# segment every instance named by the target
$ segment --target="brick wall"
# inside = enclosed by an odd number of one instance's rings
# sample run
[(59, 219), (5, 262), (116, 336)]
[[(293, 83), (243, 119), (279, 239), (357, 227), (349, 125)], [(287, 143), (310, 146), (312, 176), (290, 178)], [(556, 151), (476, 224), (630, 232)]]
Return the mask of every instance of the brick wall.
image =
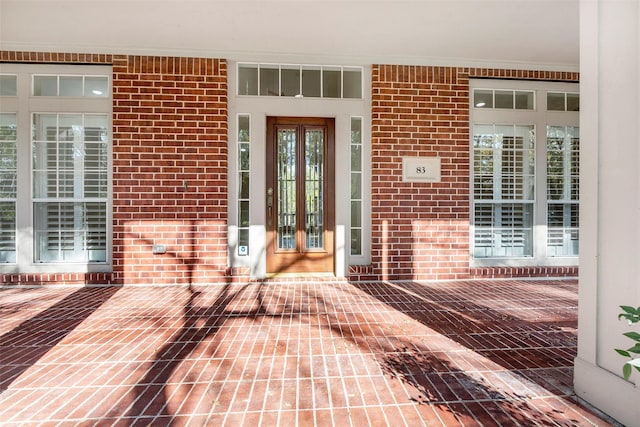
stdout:
[[(166, 284), (215, 281), (225, 274), (227, 251), (226, 231), (227, 223), (227, 91), (226, 62), (214, 59), (127, 56), (113, 58), (113, 112), (114, 270), (115, 280), (120, 282)], [(152, 254), (153, 244), (166, 246), (166, 254)]]
[[(19, 52), (0, 52), (0, 60), (19, 62), (113, 64), (113, 273), (71, 274), (5, 274), (0, 282), (15, 284), (61, 283), (72, 284), (102, 283), (153, 284), (201, 283), (218, 281), (227, 274), (227, 76), (226, 61), (215, 59)], [(153, 244), (165, 245), (166, 253), (153, 255)]]
[[(0, 283), (32, 284), (41, 283), (145, 283), (166, 284), (216, 281), (229, 276), (227, 265), (227, 70), (225, 60), (111, 55), (20, 52), (2, 52), (1, 61), (42, 63), (113, 64), (113, 273), (31, 274), (2, 275)], [(350, 266), (350, 277), (357, 279), (458, 279), (474, 277), (521, 277), (543, 275), (576, 275), (576, 267), (533, 268), (469, 268), (469, 77), (578, 81), (578, 73), (436, 67), (373, 65), (372, 73), (372, 264), (368, 266)], [(442, 160), (442, 183), (403, 183), (401, 177), (403, 156), (439, 156)], [(166, 253), (153, 255), (153, 244), (165, 245)]]
[[(578, 73), (439, 67), (373, 65), (372, 72), (372, 263), (365, 271), (351, 271), (351, 278), (380, 278), (385, 280), (434, 279), (464, 279), (472, 277), (494, 277), (556, 275), (575, 275), (577, 268), (533, 268), (470, 269), (469, 244), (470, 197), (469, 102), (469, 77), (480, 77), (573, 81), (578, 81)], [(438, 183), (402, 183), (402, 158), (406, 156), (440, 157), (442, 162), (442, 181)]]

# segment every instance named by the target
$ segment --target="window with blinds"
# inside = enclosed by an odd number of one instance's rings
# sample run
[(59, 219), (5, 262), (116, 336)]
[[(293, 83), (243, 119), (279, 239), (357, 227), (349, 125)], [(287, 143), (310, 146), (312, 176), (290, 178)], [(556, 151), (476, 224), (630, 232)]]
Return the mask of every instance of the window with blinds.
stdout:
[(7, 114), (0, 114), (0, 263), (16, 263), (16, 200), (17, 178), (17, 122), (15, 113), (9, 113)]
[(474, 257), (518, 257), (533, 256), (533, 211), (535, 180), (535, 130), (533, 125), (481, 125), (474, 125), (473, 143), (474, 159), (474, 212), (475, 234)]
[(34, 215), (35, 262), (75, 261), (106, 262), (106, 241), (108, 165), (108, 116), (97, 114), (63, 114), (35, 113), (32, 119), (32, 174)]
[(474, 265), (577, 265), (579, 235), (579, 93), (577, 84), (558, 82), (472, 79), (470, 104), (472, 173), (471, 180), (471, 253)]
[(547, 249), (549, 257), (568, 256), (578, 256), (579, 230), (579, 128), (570, 126), (547, 126)]
[(112, 98), (112, 67), (99, 65), (24, 64), (0, 63), (0, 273), (79, 272), (105, 272), (111, 270), (112, 226), (111, 154)]

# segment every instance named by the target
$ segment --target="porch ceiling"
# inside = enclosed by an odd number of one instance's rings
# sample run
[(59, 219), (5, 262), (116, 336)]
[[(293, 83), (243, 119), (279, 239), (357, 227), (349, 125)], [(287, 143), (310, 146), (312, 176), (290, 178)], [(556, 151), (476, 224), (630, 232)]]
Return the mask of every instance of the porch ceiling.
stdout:
[(15, 50), (213, 56), (244, 60), (337, 63), (383, 63), (480, 66), (577, 70), (579, 62), (579, 0), (427, 0), (419, 1), (323, 0), (274, 1), (220, 0), (125, 0), (0, 0), (0, 49)]

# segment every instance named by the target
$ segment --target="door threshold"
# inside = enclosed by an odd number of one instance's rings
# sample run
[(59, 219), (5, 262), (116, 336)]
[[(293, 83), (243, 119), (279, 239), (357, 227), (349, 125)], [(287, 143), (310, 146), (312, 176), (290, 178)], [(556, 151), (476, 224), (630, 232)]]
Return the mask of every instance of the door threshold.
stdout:
[(277, 272), (275, 273), (267, 273), (266, 277), (270, 279), (273, 278), (337, 278), (333, 272)]

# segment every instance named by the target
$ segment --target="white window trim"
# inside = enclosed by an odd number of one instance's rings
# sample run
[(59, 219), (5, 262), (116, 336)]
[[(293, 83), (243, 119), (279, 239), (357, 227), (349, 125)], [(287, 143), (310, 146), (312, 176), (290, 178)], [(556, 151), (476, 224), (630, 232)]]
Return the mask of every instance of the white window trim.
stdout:
[[(575, 256), (563, 257), (548, 257), (546, 244), (547, 238), (546, 149), (546, 127), (550, 125), (579, 127), (579, 112), (546, 111), (546, 91), (556, 92), (579, 93), (578, 83), (539, 81), (484, 79), (470, 79), (470, 129), (469, 133), (470, 177), (469, 183), (470, 207), (469, 251), (471, 268), (507, 266), (511, 267), (528, 266), (577, 266), (580, 258)], [(475, 124), (501, 124), (534, 125), (536, 133), (534, 213), (533, 226), (533, 257), (496, 258), (477, 258), (473, 257), (475, 244), (473, 169), (473, 129)], [(536, 90), (534, 110), (521, 110), (476, 108), (473, 104), (473, 89), (489, 89)]]
[[(16, 236), (17, 259), (15, 264), (0, 264), (0, 274), (21, 273), (67, 273), (112, 272), (113, 212), (113, 150), (112, 96), (110, 91), (109, 97), (74, 97), (32, 96), (33, 74), (80, 75), (90, 76), (101, 75), (108, 76), (110, 90), (112, 86), (112, 67), (101, 65), (69, 65), (17, 64), (1, 63), (0, 73), (18, 74), (18, 97), (2, 97), (1, 112), (16, 112), (18, 132), (17, 141), (18, 149), (17, 193), (16, 209), (17, 213)], [(33, 113), (67, 113), (104, 114), (108, 115), (109, 148), (108, 157), (107, 236), (107, 253), (106, 262), (67, 262), (39, 263), (34, 262), (34, 243), (31, 144), (31, 122)]]

